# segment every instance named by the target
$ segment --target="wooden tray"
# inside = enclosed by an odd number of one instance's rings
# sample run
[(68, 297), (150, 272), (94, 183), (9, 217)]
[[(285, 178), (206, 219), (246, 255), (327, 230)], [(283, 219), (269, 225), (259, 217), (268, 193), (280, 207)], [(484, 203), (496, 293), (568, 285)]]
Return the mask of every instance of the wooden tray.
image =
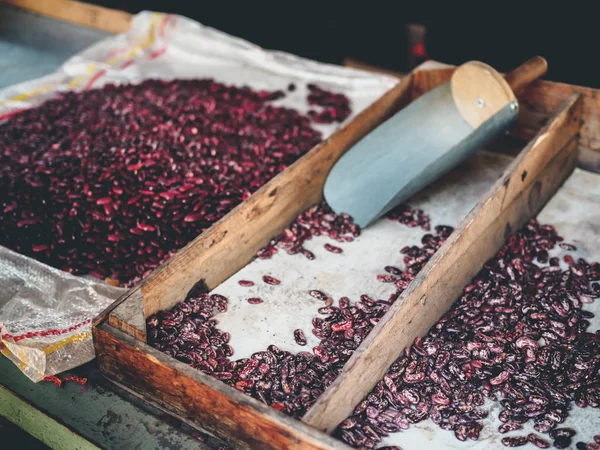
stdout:
[[(142, 283), (116, 302), (95, 320), (93, 332), (100, 369), (108, 378), (195, 427), (206, 430), (241, 448), (349, 448), (328, 435), (381, 378), (403, 349), (425, 333), (445, 313), (486, 260), (493, 256), (504, 242), (505, 238), (538, 212), (575, 167), (579, 141), (584, 139), (583, 116), (589, 123), (598, 119), (591, 108), (585, 110), (585, 94), (569, 95), (550, 116), (536, 104), (534, 108), (525, 108), (514, 135), (532, 138), (500, 179), (470, 213), (373, 330), (347, 363), (342, 373), (301, 420), (296, 420), (145, 344), (145, 318), (160, 310), (170, 308), (182, 300), (198, 280), (210, 291), (249, 262), (258, 250), (306, 208), (322, 200), (322, 188), (327, 173), (340, 155), (389, 114), (448, 78), (453, 69), (439, 70), (419, 70), (404, 78), (400, 84), (360, 114), (351, 122), (275, 178), (255, 194), (183, 249)], [(526, 100), (543, 89), (553, 89), (554, 83), (538, 82), (525, 93)], [(587, 140), (592, 143), (597, 139), (588, 128)]]
[[(600, 97), (597, 90), (543, 81), (536, 82), (520, 96), (521, 113), (518, 125), (511, 135), (529, 141), (500, 179), (465, 219), (402, 295), (346, 364), (344, 372), (299, 422), (157, 350), (146, 344), (145, 318), (159, 310), (169, 308), (181, 301), (196, 282), (201, 279), (206, 289), (213, 289), (251, 260), (256, 251), (282, 230), (299, 212), (322, 200), (322, 187), (327, 173), (340, 155), (393, 112), (451, 77), (454, 67), (427, 62), (342, 129), (318, 146), (179, 252), (145, 281), (118, 300), (94, 321), (93, 334), (100, 368), (108, 378), (133, 393), (195, 427), (209, 431), (235, 445), (245, 448), (350, 448), (328, 435), (379, 380), (403, 348), (422, 335), (444, 314), (485, 261), (496, 253), (507, 235), (537, 213), (576, 165), (600, 173)], [(127, 31), (131, 18), (130, 14), (70, 0), (0, 0), (47, 16), (114, 33)]]

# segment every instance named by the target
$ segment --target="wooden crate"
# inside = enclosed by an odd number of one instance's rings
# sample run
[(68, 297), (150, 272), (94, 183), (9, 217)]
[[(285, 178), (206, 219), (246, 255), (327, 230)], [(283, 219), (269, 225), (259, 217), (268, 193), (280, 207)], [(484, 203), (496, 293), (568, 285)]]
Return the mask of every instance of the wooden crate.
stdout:
[[(539, 80), (520, 95), (521, 115), (513, 135), (529, 142), (498, 181), (457, 228), (348, 361), (341, 376), (334, 382), (301, 420), (295, 420), (155, 349), (146, 344), (145, 319), (156, 311), (170, 308), (182, 300), (198, 280), (210, 291), (250, 261), (257, 250), (283, 229), (301, 211), (322, 200), (322, 188), (326, 175), (340, 155), (393, 112), (450, 78), (454, 67), (427, 63), (403, 79), (401, 83), (364, 111), (351, 122), (275, 178), (160, 267), (146, 280), (115, 302), (94, 321), (93, 334), (100, 368), (110, 380), (195, 427), (209, 431), (235, 445), (245, 448), (291, 448), (340, 449), (349, 447), (328, 435), (379, 380), (404, 347), (411, 344), (415, 336), (422, 336), (444, 314), (485, 261), (496, 253), (506, 237), (539, 211), (577, 164), (589, 170), (600, 172), (600, 97), (597, 90)], [(131, 18), (127, 13), (69, 0), (0, 0), (43, 15), (114, 33), (127, 31)]]
[(145, 319), (157, 311), (170, 308), (183, 299), (199, 279), (205, 289), (212, 290), (250, 261), (258, 250), (306, 208), (322, 200), (322, 189), (327, 173), (340, 155), (389, 114), (449, 78), (452, 68), (416, 71), (340, 130), (267, 184), (263, 188), (183, 249), (142, 283), (120, 299), (95, 320), (93, 333), (101, 371), (111, 380), (194, 426), (206, 430), (242, 448), (348, 448), (328, 435), (380, 379), (405, 346), (410, 345), (416, 336), (422, 336), (447, 311), (464, 287), (504, 242), (507, 235), (516, 230), (539, 211), (575, 167), (579, 140), (595, 143), (594, 126), (587, 129), (581, 125), (598, 121), (585, 93), (568, 95), (557, 105), (562, 92), (541, 97), (548, 105), (530, 105), (527, 101), (548, 90), (554, 93), (555, 83), (537, 82), (525, 92), (524, 110), (514, 134), (528, 138), (529, 142), (507, 169), (505, 173), (471, 212), (400, 297), (346, 364), (342, 373), (301, 420), (295, 420), (151, 347), (145, 343)]

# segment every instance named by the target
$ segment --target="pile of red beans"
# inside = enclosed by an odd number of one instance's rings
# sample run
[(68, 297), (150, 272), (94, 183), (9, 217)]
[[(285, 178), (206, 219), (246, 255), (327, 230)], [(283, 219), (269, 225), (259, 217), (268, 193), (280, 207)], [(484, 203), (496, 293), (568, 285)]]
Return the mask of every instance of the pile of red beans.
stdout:
[(557, 244), (565, 250), (575, 250), (574, 246), (564, 243), (553, 227), (533, 220), (511, 237), (506, 244), (466, 288), (453, 307), (422, 339), (418, 338), (391, 367), (389, 371), (348, 419), (341, 424), (337, 432), (342, 439), (353, 446), (373, 448), (388, 434), (406, 429), (412, 424), (429, 418), (442, 429), (453, 431), (456, 438), (462, 441), (469, 439), (477, 440), (488, 412), (484, 405), (485, 398), (501, 403), (499, 434), (520, 430), (529, 422), (538, 433), (506, 436), (501, 441), (504, 446), (515, 447), (530, 443), (540, 448), (568, 448), (575, 443), (578, 449), (600, 450), (600, 435), (591, 443), (574, 442), (575, 430), (561, 426), (574, 406), (596, 408), (600, 407), (600, 331), (587, 331), (594, 314), (581, 308), (600, 296), (600, 265), (565, 255), (566, 269), (561, 268), (559, 259), (548, 254)]
[[(35, 108), (20, 112), (0, 124), (0, 244), (55, 267), (77, 274), (89, 273), (103, 279), (109, 278), (123, 285), (133, 284), (190, 241), (322, 140), (311, 116), (272, 103), (286, 95), (283, 91), (261, 91), (226, 85), (209, 79), (164, 81), (148, 80), (139, 84), (109, 85), (93, 90), (63, 93)], [(313, 86), (308, 102), (313, 105), (321, 123), (342, 122), (350, 113), (349, 100), (344, 96)], [(318, 110), (329, 116), (319, 117)]]

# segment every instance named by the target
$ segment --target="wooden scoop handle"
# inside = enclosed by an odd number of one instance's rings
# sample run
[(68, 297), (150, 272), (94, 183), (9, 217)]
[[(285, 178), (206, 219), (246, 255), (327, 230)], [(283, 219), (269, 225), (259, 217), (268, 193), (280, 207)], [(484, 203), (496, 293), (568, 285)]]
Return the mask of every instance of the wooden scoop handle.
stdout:
[(527, 61), (506, 75), (505, 78), (508, 83), (515, 94), (527, 85), (547, 73), (548, 67), (547, 61), (542, 56), (536, 56)]

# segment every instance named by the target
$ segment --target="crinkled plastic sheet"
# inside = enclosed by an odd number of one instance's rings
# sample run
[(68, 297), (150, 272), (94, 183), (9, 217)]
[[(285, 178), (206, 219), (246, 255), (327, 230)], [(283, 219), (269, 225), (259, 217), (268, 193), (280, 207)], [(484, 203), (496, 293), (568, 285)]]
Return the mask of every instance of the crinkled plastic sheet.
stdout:
[(2, 300), (0, 304), (0, 324), (2, 336), (2, 352), (18, 365), (25, 374), (35, 381), (78, 365), (93, 358), (93, 347), (91, 343), (91, 319), (100, 311), (110, 305), (125, 289), (115, 287), (89, 279), (74, 276), (60, 270), (55, 269), (0, 246), (0, 283), (2, 291)]
[[(213, 78), (221, 82), (249, 86), (255, 89), (285, 90), (290, 83), (296, 83), (296, 89), (275, 103), (305, 112), (312, 108), (306, 102), (307, 83), (314, 83), (326, 89), (344, 93), (351, 99), (353, 114), (349, 120), (396, 84), (398, 79), (352, 69), (314, 62), (281, 52), (267, 51), (245, 41), (204, 26), (184, 17), (144, 11), (134, 17), (131, 28), (127, 33), (105, 39), (69, 59), (57, 72), (42, 78), (0, 90), (0, 121), (15, 111), (32, 107), (62, 91), (96, 88), (108, 83), (140, 82), (145, 79)], [(91, 319), (125, 291), (92, 278), (76, 277), (0, 247), (0, 333), (2, 337), (1, 350), (33, 380), (37, 381), (85, 363), (94, 357), (91, 335)], [(327, 138), (339, 125), (315, 125)]]
[[(244, 358), (273, 344), (284, 350), (296, 352), (309, 350), (320, 342), (312, 333), (312, 319), (319, 316), (316, 310), (324, 304), (307, 294), (310, 289), (321, 290), (336, 300), (345, 295), (355, 302), (361, 294), (385, 299), (396, 290), (392, 284), (377, 282), (376, 277), (387, 264), (403, 268), (403, 255), (398, 251), (406, 245), (420, 245), (422, 236), (427, 232), (420, 228), (412, 228), (384, 218), (364, 230), (360, 237), (349, 243), (334, 243), (344, 249), (342, 254), (333, 254), (323, 248), (324, 243), (333, 241), (321, 236), (307, 240), (304, 246), (317, 256), (312, 262), (300, 254), (290, 255), (281, 249), (269, 260), (255, 259), (213, 291), (229, 298), (229, 309), (216, 316), (218, 328), (231, 334), (230, 343), (234, 350), (233, 359)], [(583, 257), (590, 261), (600, 261), (600, 176), (576, 169), (538, 216), (539, 222), (554, 225), (565, 240), (578, 246), (576, 252), (567, 252), (558, 247), (550, 256), (562, 256), (568, 253), (576, 258)], [(457, 226), (501, 175), (512, 159), (503, 155), (480, 152), (441, 180), (411, 199), (410, 206), (423, 209), (431, 218), (432, 229), (437, 225)], [(498, 433), (500, 404), (489, 402), (485, 405), (490, 412), (479, 440), (459, 442), (453, 432), (442, 430), (429, 419), (412, 426), (408, 430), (393, 434), (383, 440), (380, 446), (397, 445), (406, 450), (425, 448), (438, 449), (502, 449), (501, 438), (535, 432), (531, 422), (524, 429), (502, 435)], [(560, 426), (571, 426), (577, 430), (576, 441), (592, 442), (593, 435), (600, 433), (600, 409), (581, 409), (574, 405), (570, 417)], [(600, 298), (593, 303), (584, 305), (584, 309), (595, 312), (597, 317), (590, 319), (592, 332), (600, 327)], [(305, 347), (294, 342), (294, 329), (302, 329), (308, 343)], [(261, 279), (264, 274), (276, 277), (282, 284), (274, 286), (265, 284)], [(248, 297), (260, 297), (265, 301), (257, 306), (247, 303)], [(250, 280), (256, 283), (251, 287), (241, 287), (238, 280)]]

